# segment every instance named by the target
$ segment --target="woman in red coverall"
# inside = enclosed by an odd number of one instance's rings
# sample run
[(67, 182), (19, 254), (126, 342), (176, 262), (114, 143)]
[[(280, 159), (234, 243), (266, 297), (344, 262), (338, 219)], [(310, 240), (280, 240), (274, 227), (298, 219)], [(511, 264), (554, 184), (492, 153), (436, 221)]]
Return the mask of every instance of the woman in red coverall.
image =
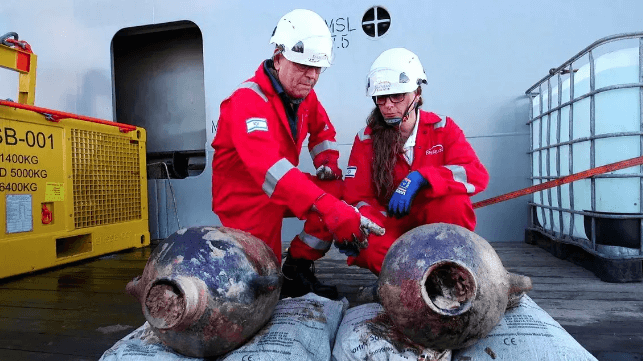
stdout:
[(368, 76), (367, 95), (372, 97), (376, 105), (367, 119), (367, 126), (358, 133), (354, 141), (346, 173), (344, 197), (346, 202), (359, 208), (360, 212), (384, 226), (386, 232), (383, 236), (369, 235), (369, 247), (358, 252), (348, 250), (348, 264), (370, 269), (374, 274), (379, 275), (384, 257), (394, 241), (405, 232), (420, 225), (442, 222), (459, 225), (473, 231), (477, 221), (469, 197), (484, 190), (488, 183), (489, 175), (461, 130), (451, 118), (422, 110), (421, 85), (427, 82), (425, 73), (417, 55), (404, 48), (394, 48), (383, 52), (373, 63)]

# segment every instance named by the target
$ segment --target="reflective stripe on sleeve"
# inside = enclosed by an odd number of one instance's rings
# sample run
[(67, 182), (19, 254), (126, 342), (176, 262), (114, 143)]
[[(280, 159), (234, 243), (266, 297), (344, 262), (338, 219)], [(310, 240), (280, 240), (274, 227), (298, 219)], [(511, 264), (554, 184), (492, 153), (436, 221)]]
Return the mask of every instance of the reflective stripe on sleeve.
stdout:
[(307, 232), (302, 231), (298, 236), (301, 241), (310, 247), (316, 250), (324, 251), (328, 251), (330, 249), (332, 242), (328, 241), (324, 241), (318, 238), (306, 233)]
[(263, 190), (270, 198), (274, 192), (276, 186), (280, 179), (289, 171), (295, 167), (286, 159), (282, 158), (270, 167), (267, 172), (265, 178), (264, 182), (262, 186)]
[(464, 185), (468, 193), (470, 194), (475, 192), (475, 186), (467, 182), (467, 177), (465, 168), (459, 165), (445, 165), (444, 167), (448, 169), (452, 172), (454, 181), (461, 183)]
[(338, 150), (337, 144), (333, 141), (325, 140), (314, 146), (312, 150), (310, 152), (311, 158), (314, 158), (313, 159), (319, 154), (324, 151), (329, 150)]
[(371, 205), (366, 202), (362, 201), (360, 201), (360, 203), (359, 201), (355, 207), (358, 209), (359, 209), (364, 206), (369, 206)]
[(256, 93), (267, 103), (268, 99), (263, 92), (257, 83), (248, 81), (241, 84), (238, 88), (238, 89), (247, 88), (252, 90)]
[(364, 128), (362, 128), (358, 133), (358, 137), (360, 141), (363, 141), (371, 138), (370, 135), (365, 134), (366, 127)]

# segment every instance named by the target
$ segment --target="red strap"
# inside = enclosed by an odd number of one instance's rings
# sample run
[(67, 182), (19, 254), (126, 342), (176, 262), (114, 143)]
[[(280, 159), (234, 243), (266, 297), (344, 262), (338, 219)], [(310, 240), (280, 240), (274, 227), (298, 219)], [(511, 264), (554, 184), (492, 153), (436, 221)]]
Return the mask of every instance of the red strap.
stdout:
[(474, 209), (501, 202), (558, 186), (593, 176), (609, 172), (643, 164), (643, 156), (640, 156), (626, 160), (597, 167), (584, 171), (563, 177), (550, 181), (498, 196), (481, 201), (473, 204)]
[(8, 38), (4, 40), (6, 41), (4, 42), (12, 44), (19, 50), (29, 53), (33, 53), (31, 47), (27, 42), (23, 40), (19, 40)]

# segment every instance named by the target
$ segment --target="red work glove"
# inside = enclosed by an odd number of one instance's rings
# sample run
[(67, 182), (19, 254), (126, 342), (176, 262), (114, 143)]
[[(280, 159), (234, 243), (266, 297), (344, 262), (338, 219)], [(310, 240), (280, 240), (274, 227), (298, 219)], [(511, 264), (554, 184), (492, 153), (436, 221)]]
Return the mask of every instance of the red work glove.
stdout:
[(385, 218), (386, 218), (386, 214), (382, 213), (379, 211), (374, 207), (370, 205), (363, 205), (360, 207), (358, 207), (358, 211), (365, 217), (372, 221), (381, 227), (383, 227), (383, 223)]
[(330, 163), (325, 165), (322, 165), (316, 169), (316, 173), (317, 177), (321, 180), (329, 180), (342, 179), (342, 172), (336, 164)]
[(361, 215), (356, 209), (342, 201), (341, 201), (329, 194), (324, 194), (313, 203), (313, 209), (319, 213), (325, 225), (332, 234), (336, 241), (343, 242), (352, 242), (359, 239), (363, 239), (364, 236), (360, 228), (361, 222)]
[(321, 180), (327, 180), (342, 179), (343, 175), (342, 172), (338, 166), (337, 161), (338, 156), (337, 152), (333, 152), (325, 151), (316, 156), (313, 160), (313, 163), (316, 169), (316, 173), (317, 177)]

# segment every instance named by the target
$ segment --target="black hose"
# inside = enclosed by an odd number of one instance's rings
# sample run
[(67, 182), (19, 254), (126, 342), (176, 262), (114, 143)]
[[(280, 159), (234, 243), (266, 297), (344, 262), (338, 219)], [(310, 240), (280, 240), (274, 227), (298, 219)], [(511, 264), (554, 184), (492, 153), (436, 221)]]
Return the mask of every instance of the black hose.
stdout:
[(9, 32), (1, 36), (0, 37), (0, 42), (2, 45), (9, 46), (9, 47), (13, 45), (5, 40), (9, 39), (7, 38), (13, 37), (16, 41), (19, 40), (19, 37), (17, 33), (15, 32)]

